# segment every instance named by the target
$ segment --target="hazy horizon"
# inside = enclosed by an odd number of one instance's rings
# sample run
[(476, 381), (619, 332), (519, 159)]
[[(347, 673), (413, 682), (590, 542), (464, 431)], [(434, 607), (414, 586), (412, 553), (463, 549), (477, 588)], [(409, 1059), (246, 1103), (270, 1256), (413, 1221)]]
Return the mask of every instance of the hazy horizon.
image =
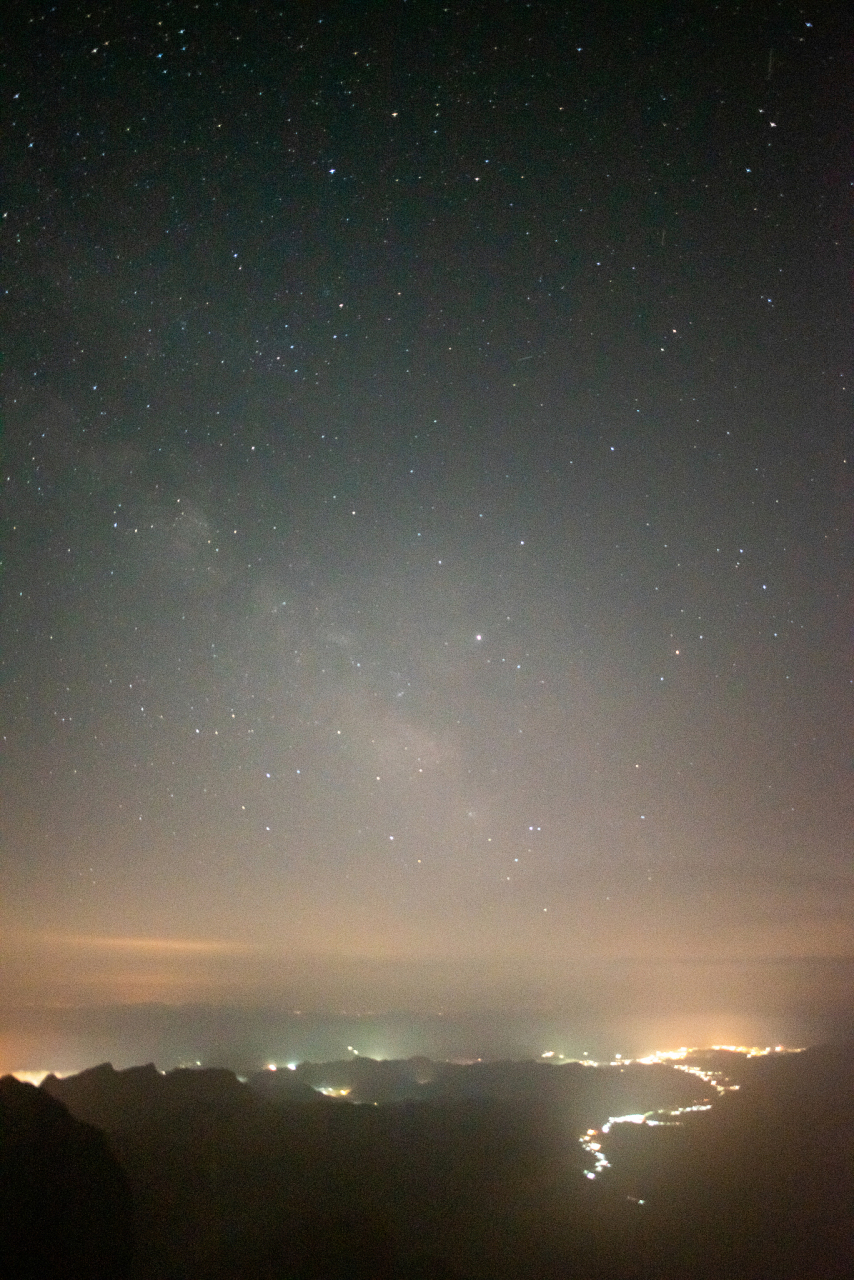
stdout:
[[(677, 985), (669, 966), (641, 975), (636, 966), (616, 965), (598, 973), (596, 992), (602, 1002), (597, 1006), (590, 974), (575, 1001), (548, 1008), (542, 999), (500, 1007), (467, 1007), (452, 999), (445, 1007), (378, 1010), (365, 1000), (342, 1000), (338, 1008), (279, 1004), (257, 998), (240, 1004), (160, 1003), (37, 1006), (5, 1002), (0, 1011), (0, 1073), (49, 1071), (68, 1075), (109, 1060), (117, 1069), (153, 1062), (162, 1070), (181, 1065), (221, 1066), (237, 1071), (296, 1061), (344, 1059), (353, 1055), (382, 1059), (424, 1056), (440, 1059), (539, 1058), (545, 1053), (572, 1058), (638, 1057), (683, 1046), (703, 1048), (714, 1044), (801, 1047), (854, 1036), (854, 1012), (849, 994), (854, 987), (854, 962), (847, 960), (792, 963), (685, 965)], [(735, 994), (753, 991), (752, 1006), (733, 1012)], [(694, 1000), (685, 1000), (685, 985), (693, 983)], [(638, 997), (644, 977), (648, 986), (645, 998)]]

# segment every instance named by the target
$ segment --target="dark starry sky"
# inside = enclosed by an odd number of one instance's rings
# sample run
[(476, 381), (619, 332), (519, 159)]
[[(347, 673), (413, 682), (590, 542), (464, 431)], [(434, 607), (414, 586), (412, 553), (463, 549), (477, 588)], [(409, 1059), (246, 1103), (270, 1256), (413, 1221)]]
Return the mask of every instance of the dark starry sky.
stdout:
[(62, 4), (17, 7), (3, 65), (3, 350), (0, 911), (8, 1001), (33, 1005), (201, 1001), (431, 1011), (446, 1008), (567, 1012), (606, 1003), (684, 1018), (788, 1015), (817, 1001), (842, 1012), (854, 934), (850, 825), (851, 251), (854, 24), (833, 4), (332, 3), (326, 4)]

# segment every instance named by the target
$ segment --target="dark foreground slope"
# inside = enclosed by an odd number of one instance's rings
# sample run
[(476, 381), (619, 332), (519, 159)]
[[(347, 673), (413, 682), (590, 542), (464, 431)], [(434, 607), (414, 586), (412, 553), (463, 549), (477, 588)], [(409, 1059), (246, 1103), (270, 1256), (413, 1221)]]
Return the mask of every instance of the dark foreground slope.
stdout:
[(854, 1046), (817, 1048), (800, 1054), (753, 1059), (740, 1066), (741, 1088), (717, 1101), (710, 1111), (685, 1117), (675, 1126), (615, 1125), (602, 1144), (612, 1166), (595, 1186), (603, 1200), (599, 1220), (613, 1225), (606, 1273), (646, 1280), (688, 1277), (764, 1280), (770, 1276), (793, 1280), (819, 1280), (854, 1275)]
[(101, 1132), (71, 1116), (65, 1107), (43, 1091), (8, 1076), (0, 1080), (0, 1275), (6, 1280), (119, 1280), (128, 1275), (133, 1249), (131, 1192), (128, 1181)]
[(854, 1274), (854, 1099), (850, 1049), (824, 1049), (741, 1064), (741, 1090), (717, 1101), (711, 1111), (683, 1116), (678, 1126), (615, 1125), (603, 1143), (612, 1167), (593, 1182), (582, 1175), (587, 1157), (576, 1140), (583, 1127), (624, 1111), (683, 1104), (685, 1090), (703, 1089), (696, 1078), (654, 1067), (598, 1074), (592, 1069), (546, 1075), (536, 1064), (508, 1064), (449, 1072), (427, 1063), (358, 1069), (364, 1095), (374, 1077), (400, 1101), (358, 1105), (322, 1097), (291, 1073), (242, 1083), (226, 1071), (178, 1071), (162, 1076), (152, 1066), (118, 1073), (106, 1065), (65, 1081), (47, 1078), (42, 1091), (62, 1098), (75, 1115), (104, 1128), (133, 1188), (139, 1246), (133, 1275), (141, 1280), (343, 1277), (441, 1277), (624, 1280), (777, 1276), (807, 1280)]

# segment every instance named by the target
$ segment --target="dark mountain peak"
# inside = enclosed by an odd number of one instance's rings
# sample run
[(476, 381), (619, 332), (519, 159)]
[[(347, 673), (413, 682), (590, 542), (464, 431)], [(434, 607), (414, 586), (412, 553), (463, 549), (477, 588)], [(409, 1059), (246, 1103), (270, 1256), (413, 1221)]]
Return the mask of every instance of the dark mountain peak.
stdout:
[(180, 1068), (162, 1074), (152, 1063), (117, 1071), (108, 1063), (64, 1079), (49, 1076), (41, 1083), (42, 1090), (65, 1103), (75, 1116), (111, 1131), (131, 1128), (147, 1122), (152, 1115), (213, 1108), (223, 1115), (232, 1113), (235, 1109), (253, 1105), (253, 1094), (232, 1072), (224, 1069)]
[(51, 1094), (7, 1075), (0, 1084), (0, 1275), (22, 1280), (50, 1277), (54, 1280), (117, 1280), (126, 1275), (132, 1254), (133, 1235), (131, 1193), (124, 1173), (100, 1131), (77, 1119)]

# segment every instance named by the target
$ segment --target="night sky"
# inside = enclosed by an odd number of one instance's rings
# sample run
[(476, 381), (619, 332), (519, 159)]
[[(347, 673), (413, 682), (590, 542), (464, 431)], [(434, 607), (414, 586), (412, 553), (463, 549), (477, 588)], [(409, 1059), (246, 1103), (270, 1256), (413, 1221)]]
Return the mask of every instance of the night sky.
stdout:
[(646, 1026), (655, 1035), (797, 1034), (809, 1013), (830, 1033), (851, 1020), (854, 930), (851, 842), (851, 222), (854, 191), (854, 22), (833, 4), (307, 3), (154, 3), (17, 5), (3, 68), (3, 344), (0, 901), (4, 1065), (16, 1067), (13, 1010), (159, 1005), (563, 1021), (569, 1051), (576, 1026)]

